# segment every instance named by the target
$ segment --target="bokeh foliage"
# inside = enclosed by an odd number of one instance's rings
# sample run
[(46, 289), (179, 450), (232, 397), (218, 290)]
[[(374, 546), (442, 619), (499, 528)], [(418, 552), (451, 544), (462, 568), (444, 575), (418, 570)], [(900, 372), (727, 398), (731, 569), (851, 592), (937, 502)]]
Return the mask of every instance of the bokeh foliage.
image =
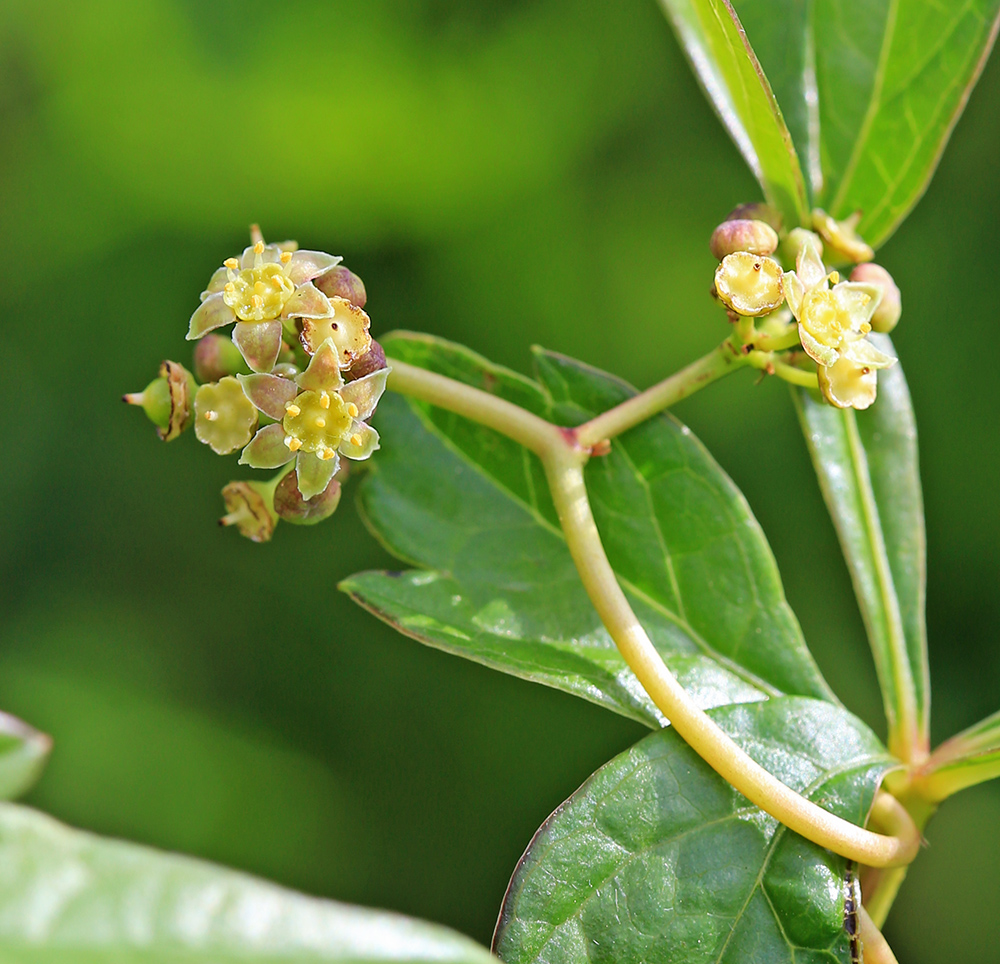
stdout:
[[(267, 4), (255, 2), (7, 0), (0, 12), (0, 208), (8, 361), (0, 378), (0, 705), (55, 736), (54, 760), (29, 801), (76, 825), (213, 858), (322, 895), (397, 909), (453, 925), (486, 942), (511, 869), (540, 821), (593, 770), (642, 734), (642, 728), (569, 698), (433, 652), (395, 635), (335, 591), (336, 581), (359, 569), (392, 565), (347, 504), (321, 529), (280, 528), (274, 543), (256, 547), (214, 527), (222, 484), (244, 473), (211, 457), (189, 435), (165, 449), (142, 418), (116, 400), (147, 382), (163, 356), (189, 361), (182, 332), (210, 270), (245, 243), (247, 224), (339, 254), (367, 281), (374, 329), (411, 328), (450, 337), (523, 372), (531, 342), (571, 354), (644, 386), (716, 344), (727, 326), (709, 299), (708, 233), (735, 203), (758, 198), (758, 189), (702, 97), (654, 0), (584, 4), (567, 0), (377, 0)], [(879, 255), (903, 289), (904, 317), (894, 342), (905, 363), (920, 428), (929, 542), (929, 621), (936, 741), (996, 709), (1000, 687), (999, 503), (989, 491), (1000, 467), (1000, 395), (990, 362), (999, 189), (993, 162), (1000, 137), (1000, 66), (990, 64), (924, 201)], [(778, 557), (789, 598), (822, 669), (847, 706), (881, 731), (879, 699), (862, 626), (785, 389), (740, 374), (678, 408), (747, 495)], [(913, 869), (887, 931), (901, 959), (948, 962), (959, 945), (970, 962), (993, 961), (1000, 874), (991, 858), (1000, 818), (1000, 787), (985, 785), (947, 804), (927, 830), (932, 847)]]

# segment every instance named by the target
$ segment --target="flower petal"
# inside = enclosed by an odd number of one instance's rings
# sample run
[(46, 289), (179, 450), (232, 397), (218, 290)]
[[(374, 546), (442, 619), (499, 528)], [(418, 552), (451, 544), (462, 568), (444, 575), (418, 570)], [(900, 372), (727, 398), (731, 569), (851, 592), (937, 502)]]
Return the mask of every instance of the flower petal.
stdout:
[(303, 498), (308, 500), (321, 493), (326, 489), (339, 467), (339, 459), (335, 454), (332, 458), (325, 460), (321, 459), (312, 453), (299, 452), (296, 464), (296, 475), (298, 488)]
[(807, 239), (800, 249), (796, 259), (796, 273), (807, 291), (822, 283), (826, 277), (827, 272), (816, 246), (812, 239)]
[(295, 378), (296, 383), (304, 390), (323, 391), (339, 391), (343, 383), (340, 365), (340, 356), (332, 340), (328, 338), (319, 346), (306, 369)]
[[(280, 257), (282, 253), (282, 248), (279, 244), (266, 244), (262, 254), (262, 263), (280, 262)], [(255, 255), (254, 246), (252, 245), (244, 249), (240, 261), (240, 266), (242, 269), (253, 268), (255, 264)]]
[(831, 293), (841, 309), (849, 314), (851, 318), (851, 328), (855, 331), (862, 331), (865, 325), (870, 325), (871, 318), (882, 299), (882, 290), (877, 286), (865, 283), (853, 282), (842, 282), (831, 288)]
[(808, 355), (821, 366), (828, 366), (833, 364), (839, 359), (839, 353), (836, 349), (823, 344), (811, 335), (800, 322), (798, 329), (800, 340), (803, 348)]
[(369, 331), (370, 321), (368, 314), (345, 299), (334, 297), (330, 299), (332, 312), (330, 317), (319, 319), (303, 318), (300, 340), (308, 354), (314, 354), (322, 343), (328, 339), (332, 340), (339, 353), (341, 368), (348, 368), (370, 349), (372, 341)]
[(282, 314), (283, 318), (302, 317), (317, 319), (331, 316), (333, 311), (330, 301), (312, 282), (307, 282), (298, 286), (285, 304)]
[(206, 288), (201, 294), (201, 301), (205, 301), (210, 295), (222, 291), (225, 285), (228, 281), (228, 270), (224, 265), (214, 272)]
[(865, 409), (875, 401), (877, 390), (877, 371), (873, 368), (856, 364), (848, 358), (842, 358), (828, 368), (821, 367), (817, 370), (820, 389), (827, 401), (839, 408)]
[(213, 330), (236, 321), (236, 316), (232, 309), (223, 302), (223, 292), (217, 292), (207, 297), (192, 315), (189, 324), (189, 330), (186, 336), (186, 340), (196, 340)]
[(858, 365), (876, 369), (892, 367), (898, 359), (881, 351), (865, 338), (859, 338), (854, 340), (846, 341), (841, 348), (841, 355)]
[(806, 289), (802, 281), (795, 272), (789, 271), (783, 273), (783, 288), (788, 306), (796, 320), (799, 320), (802, 302), (805, 294)]
[(271, 374), (254, 374), (252, 375), (238, 375), (237, 377), (246, 395), (259, 411), (279, 421), (286, 415), (286, 406), (300, 391), (294, 381)]
[(277, 359), (282, 339), (282, 325), (279, 320), (264, 322), (237, 322), (231, 338), (249, 367), (256, 372), (266, 372), (272, 369)]
[(217, 454), (224, 455), (243, 447), (249, 442), (258, 421), (258, 411), (247, 397), (238, 381), (234, 377), (226, 376), (217, 382), (204, 384), (196, 391), (194, 403), (196, 437), (202, 442), (209, 445)]
[(284, 442), (285, 435), (284, 430), (280, 424), (271, 424), (259, 430), (251, 441), (243, 450), (239, 460), (239, 464), (246, 464), (254, 468), (265, 469), (277, 468), (288, 463), (295, 456)]
[(345, 437), (338, 448), (339, 453), (356, 460), (361, 460), (369, 458), (373, 452), (379, 448), (379, 436), (375, 429), (363, 422), (354, 422), (351, 435)]
[(328, 254), (324, 252), (309, 250), (298, 250), (293, 253), (286, 270), (287, 276), (297, 285), (311, 280), (342, 261), (342, 257)]
[(389, 368), (383, 368), (348, 383), (338, 391), (345, 402), (354, 404), (358, 409), (357, 419), (363, 421), (370, 417), (385, 389)]

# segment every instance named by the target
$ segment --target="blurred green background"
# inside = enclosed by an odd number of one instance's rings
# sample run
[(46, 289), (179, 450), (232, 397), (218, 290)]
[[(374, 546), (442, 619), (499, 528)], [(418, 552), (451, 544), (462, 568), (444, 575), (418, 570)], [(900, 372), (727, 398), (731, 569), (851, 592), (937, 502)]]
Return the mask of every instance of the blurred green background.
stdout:
[[(641, 728), (582, 702), (425, 649), (391, 632), (335, 591), (337, 580), (358, 569), (392, 565), (347, 504), (322, 528), (279, 527), (273, 543), (259, 547), (217, 528), (221, 485), (243, 473), (187, 436), (166, 448), (119, 395), (145, 386), (164, 356), (189, 363), (185, 324), (212, 269), (246, 243), (248, 223), (259, 220), (267, 236), (339, 253), (366, 281), (375, 333), (406, 326), (457, 339), (521, 371), (531, 342), (578, 356), (645, 386), (714, 346), (728, 328), (710, 299), (709, 232), (734, 205), (760, 194), (699, 91), (654, 0), (385, 0), (256, 2), (5, 0), (0, 13), (0, 225), (5, 342), (10, 352), (0, 378), (0, 705), (55, 736), (53, 761), (28, 801), (75, 825), (208, 857), (311, 892), (441, 920), (487, 943), (509, 874), (536, 827), (591, 771), (642, 734)], [(929, 613), (937, 741), (1000, 705), (997, 472), (1000, 467), (1000, 393), (994, 367), (1000, 63), (987, 69), (924, 200), (879, 256), (903, 288), (904, 317), (895, 339), (914, 393), (921, 435), (929, 540)], [(678, 408), (746, 493), (772, 541), (791, 601), (823, 670), (849, 707), (885, 732), (861, 623), (784, 387), (740, 374)], [(948, 803), (927, 830), (930, 846), (910, 875), (888, 929), (901, 961), (996, 962), (1000, 785), (986, 785)]]

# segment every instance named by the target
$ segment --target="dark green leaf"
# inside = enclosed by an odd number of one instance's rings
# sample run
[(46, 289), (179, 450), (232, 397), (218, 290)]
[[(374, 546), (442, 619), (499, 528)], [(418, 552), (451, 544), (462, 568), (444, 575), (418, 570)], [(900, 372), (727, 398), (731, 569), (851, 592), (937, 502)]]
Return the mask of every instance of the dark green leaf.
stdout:
[(749, 38), (772, 85), (808, 174), (815, 198), (836, 217), (845, 217), (857, 209), (864, 212), (859, 231), (876, 248), (892, 233), (923, 193), (992, 45), (997, 28), (1000, 0), (971, 0), (967, 3), (936, 3), (929, 0), (779, 0), (733, 0)]
[(37, 812), (9, 803), (0, 805), (0, 958), (7, 964), (191, 964), (290, 964), (435, 961), (459, 964), (487, 964), (492, 958), (473, 942), (442, 927), (399, 916), (308, 897), (254, 878), (200, 861), (70, 829)]
[[(669, 727), (647, 737), (596, 772), (538, 831), (515, 871), (502, 908), (494, 943), (496, 954), (512, 964), (535, 962), (662, 962), (666, 964), (830, 964), (850, 961), (848, 938), (844, 930), (845, 861), (798, 836), (758, 810), (706, 765)], [(863, 824), (879, 781), (892, 762), (872, 733), (846, 711), (827, 703), (799, 698), (783, 698), (711, 710), (712, 718), (755, 759), (791, 787), (840, 816)]]
[(808, 206), (799, 161), (779, 105), (729, 0), (661, 0), (692, 66), (715, 109), (763, 188), (768, 201), (782, 213), (788, 226), (804, 223)]
[(38, 779), (47, 761), (51, 746), (51, 738), (36, 730), (14, 717), (0, 712), (0, 800), (14, 799), (26, 793)]
[[(584, 593), (559, 529), (540, 463), (513, 442), (448, 412), (391, 396), (381, 403), (376, 421), (384, 443), (362, 490), (362, 508), (375, 531), (395, 555), (431, 571), (358, 574), (342, 585), (364, 606), (416, 639), (513, 674), (572, 692), (655, 727), (664, 722), (623, 661)], [(767, 544), (743, 497), (691, 433), (669, 415), (661, 415), (616, 440), (610, 455), (592, 460), (587, 472), (595, 513), (613, 567), (659, 652), (702, 706), (711, 706), (790, 692), (832, 699), (809, 654), (787, 603)], [(536, 358), (542, 385), (495, 366), (466, 349), (426, 337), (393, 336), (385, 340), (388, 354), (493, 392), (564, 424), (572, 424), (631, 395), (629, 386), (576, 362), (539, 351)]]
[[(927, 746), (930, 696), (925, 624), (925, 537), (915, 421), (903, 369), (899, 363), (879, 374), (878, 397), (874, 405), (863, 413), (836, 409), (805, 390), (795, 390), (798, 410), (826, 503), (835, 524), (852, 577), (872, 647), (890, 725), (899, 718), (904, 701), (913, 699), (917, 741)], [(894, 660), (894, 641), (901, 631), (905, 661)], [(893, 351), (889, 337), (872, 335), (873, 342), (884, 351)]]

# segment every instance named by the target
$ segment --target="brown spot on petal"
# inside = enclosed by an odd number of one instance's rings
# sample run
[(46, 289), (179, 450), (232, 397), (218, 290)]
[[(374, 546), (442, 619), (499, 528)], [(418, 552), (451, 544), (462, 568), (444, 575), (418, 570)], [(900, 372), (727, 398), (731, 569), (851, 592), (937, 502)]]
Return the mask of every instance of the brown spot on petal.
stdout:
[(192, 393), (191, 376), (184, 367), (177, 363), (165, 359), (159, 368), (159, 376), (166, 379), (170, 401), (170, 413), (167, 426), (163, 428), (157, 428), (157, 433), (163, 441), (169, 441), (179, 436), (190, 421), (192, 409)]

